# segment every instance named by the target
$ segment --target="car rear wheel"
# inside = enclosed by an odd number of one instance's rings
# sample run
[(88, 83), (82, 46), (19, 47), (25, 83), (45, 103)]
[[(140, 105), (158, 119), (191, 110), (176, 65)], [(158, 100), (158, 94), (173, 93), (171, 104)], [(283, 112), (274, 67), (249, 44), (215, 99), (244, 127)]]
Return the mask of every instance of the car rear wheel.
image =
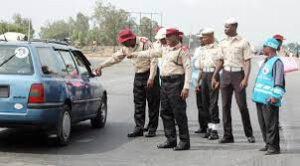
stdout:
[(101, 103), (99, 108), (98, 109), (97, 115), (96, 117), (91, 119), (91, 124), (93, 128), (103, 128), (105, 126), (107, 117), (107, 100), (106, 96), (104, 96)]
[(71, 133), (71, 129), (72, 123), (70, 114), (70, 110), (69, 106), (65, 105), (64, 107), (63, 105), (63, 111), (61, 113), (58, 124), (57, 125), (57, 141), (58, 145), (63, 146), (67, 145), (69, 141)]

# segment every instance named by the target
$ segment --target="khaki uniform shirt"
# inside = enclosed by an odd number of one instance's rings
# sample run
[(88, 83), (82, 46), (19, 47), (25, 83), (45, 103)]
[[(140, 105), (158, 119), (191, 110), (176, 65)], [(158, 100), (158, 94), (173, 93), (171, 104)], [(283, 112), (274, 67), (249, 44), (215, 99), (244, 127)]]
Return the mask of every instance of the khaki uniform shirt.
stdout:
[(189, 89), (189, 84), (191, 77), (191, 59), (188, 52), (187, 48), (180, 43), (174, 47), (161, 47), (161, 49), (154, 49), (147, 51), (137, 52), (133, 54), (138, 57), (136, 58), (155, 57), (162, 57), (161, 77), (162, 76), (183, 75), (185, 75), (184, 88), (185, 89)]
[(197, 60), (198, 66), (200, 66), (200, 69), (207, 68), (216, 68), (217, 66), (218, 60), (222, 59), (222, 55), (221, 50), (218, 44), (216, 43), (212, 43), (214, 44), (207, 45), (203, 47), (202, 48), (200, 53), (199, 51), (199, 57), (198, 55)]
[[(118, 51), (112, 55), (112, 57), (100, 65), (103, 67), (103, 68), (111, 66), (114, 64), (121, 62), (126, 57), (126, 53), (129, 53), (138, 51), (142, 51), (152, 49), (152, 44), (147, 38), (141, 37), (136, 37), (136, 46), (133, 48), (128, 48), (124, 46)], [(135, 72), (138, 73), (142, 73), (146, 72), (150, 70), (150, 74), (149, 79), (154, 79), (156, 75), (158, 63), (158, 61), (156, 57), (150, 57), (146, 58), (132, 58), (131, 61), (135, 68)]]
[(221, 41), (219, 45), (221, 49), (222, 53), (222, 58), (224, 61), (224, 67), (230, 67), (243, 68), (244, 66), (244, 61), (249, 60), (252, 58), (251, 49), (249, 42), (239, 35), (232, 37), (228, 37)]

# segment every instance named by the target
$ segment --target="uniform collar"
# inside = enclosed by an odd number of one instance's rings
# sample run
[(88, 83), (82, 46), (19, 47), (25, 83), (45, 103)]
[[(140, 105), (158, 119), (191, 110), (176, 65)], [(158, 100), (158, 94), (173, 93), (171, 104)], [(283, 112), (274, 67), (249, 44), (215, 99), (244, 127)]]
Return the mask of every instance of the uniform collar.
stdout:
[(237, 35), (232, 37), (228, 36), (227, 35), (227, 40), (233, 40), (231, 41), (236, 40), (241, 40), (242, 38), (238, 33)]
[(179, 42), (176, 46), (172, 47), (169, 46), (169, 49), (173, 51), (178, 49), (182, 47), (182, 44)]
[(214, 48), (216, 45), (215, 41), (214, 43), (204, 46), (206, 48)]

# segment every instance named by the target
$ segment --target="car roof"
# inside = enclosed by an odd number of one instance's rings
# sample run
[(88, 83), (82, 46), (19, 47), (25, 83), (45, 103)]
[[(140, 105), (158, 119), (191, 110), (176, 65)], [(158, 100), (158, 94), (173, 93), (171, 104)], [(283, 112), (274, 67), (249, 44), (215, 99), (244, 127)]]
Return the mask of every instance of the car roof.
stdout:
[(7, 41), (2, 41), (1, 40), (0, 45), (6, 45), (24, 47), (24, 46), (33, 47), (54, 47), (56, 49), (69, 50), (80, 51), (80, 50), (72, 46), (68, 45), (67, 44), (54, 41), (48, 41), (44, 42), (40, 41), (34, 42), (36, 41), (30, 42), (26, 41), (22, 41), (14, 42), (16, 41), (11, 41), (5, 42)]
[[(72, 46), (68, 45), (65, 43), (57, 41), (44, 41), (46, 42), (38, 41), (29, 42), (27, 41), (19, 41), (15, 42), (9, 41), (0, 41), (0, 46), (3, 45), (11, 46), (26, 47), (51, 47), (55, 49), (62, 50), (67, 50), (78, 51), (82, 52), (81, 50)], [(82, 57), (85, 62), (86, 63), (90, 66), (92, 65), (82, 53)]]

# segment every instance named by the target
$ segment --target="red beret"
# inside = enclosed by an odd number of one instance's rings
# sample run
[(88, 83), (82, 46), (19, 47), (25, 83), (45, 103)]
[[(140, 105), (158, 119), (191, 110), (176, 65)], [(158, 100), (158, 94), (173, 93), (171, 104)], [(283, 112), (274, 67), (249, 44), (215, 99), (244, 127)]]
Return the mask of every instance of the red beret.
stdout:
[(167, 29), (166, 35), (168, 36), (169, 35), (179, 35), (177, 36), (182, 35), (183, 35), (183, 33), (179, 31), (180, 30), (173, 28), (169, 28), (171, 29)]
[(136, 35), (129, 29), (123, 29), (125, 30), (121, 30), (119, 33), (117, 40), (119, 43), (122, 43), (129, 40), (136, 38)]
[(277, 34), (273, 36), (274, 39), (282, 41), (285, 40), (283, 36), (278, 34)]

